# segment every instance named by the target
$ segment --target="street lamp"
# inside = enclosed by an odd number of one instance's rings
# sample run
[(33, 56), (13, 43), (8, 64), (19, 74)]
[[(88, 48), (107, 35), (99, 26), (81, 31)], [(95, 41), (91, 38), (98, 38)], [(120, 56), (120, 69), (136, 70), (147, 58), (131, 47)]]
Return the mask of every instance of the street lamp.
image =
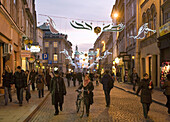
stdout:
[(115, 60), (116, 64), (120, 63), (119, 62), (119, 60), (118, 56)]

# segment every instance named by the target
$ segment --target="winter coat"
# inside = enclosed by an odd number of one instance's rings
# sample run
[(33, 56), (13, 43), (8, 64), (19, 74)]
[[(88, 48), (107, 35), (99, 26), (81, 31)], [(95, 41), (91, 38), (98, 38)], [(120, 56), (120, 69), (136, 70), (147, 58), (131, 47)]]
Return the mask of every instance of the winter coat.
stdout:
[(149, 90), (149, 85), (151, 80), (149, 79), (142, 79), (140, 83), (139, 84), (138, 91), (137, 89), (136, 95), (137, 93), (137, 96), (141, 89), (141, 103), (152, 103), (152, 95), (153, 83), (151, 83), (151, 87)]
[(44, 89), (45, 79), (43, 74), (38, 74), (35, 79), (36, 81), (37, 86), (36, 84), (36, 86), (38, 90), (40, 90)]
[(63, 78), (59, 76), (59, 77), (54, 76), (51, 81), (50, 90), (50, 91), (52, 98), (52, 105), (57, 105), (59, 103), (64, 103), (64, 95), (66, 95), (66, 89), (65, 85), (64, 80)]
[(46, 74), (46, 80), (47, 86), (50, 86), (51, 79), (51, 75), (50, 74)]
[(67, 79), (71, 79), (71, 74), (69, 73), (67, 73), (66, 76)]
[(103, 90), (111, 90), (113, 88), (114, 80), (113, 79), (109, 74), (105, 74), (102, 78), (100, 82), (103, 84)]
[(165, 95), (170, 95), (170, 81), (166, 81), (162, 87), (162, 89), (165, 89)]
[(14, 81), (16, 89), (17, 88), (23, 88), (27, 87), (27, 77), (26, 77), (24, 72), (22, 71), (20, 72), (15, 72), (14, 77)]
[(91, 81), (93, 81), (94, 75), (95, 74), (91, 73), (89, 75)]
[[(87, 86), (85, 86), (84, 88), (83, 83), (80, 85), (78, 89), (82, 89), (82, 87), (85, 91), (84, 92), (84, 96), (85, 102), (87, 98), (88, 99), (89, 99), (89, 103), (92, 104), (93, 104), (93, 92), (92, 91), (94, 90), (94, 86), (92, 82), (89, 82)], [(86, 90), (90, 91), (89, 95), (88, 92)], [(88, 100), (87, 100), (87, 101), (88, 101)]]
[(75, 75), (77, 74), (72, 74), (72, 80), (75, 81), (76, 81), (77, 76)]
[(6, 71), (5, 72), (2, 76), (3, 78), (3, 87), (10, 87), (11, 84), (13, 84), (13, 75), (11, 71), (10, 73)]
[(77, 73), (77, 80), (80, 82), (84, 81), (82, 79), (82, 73)]
[[(137, 73), (132, 73), (130, 77), (131, 81), (132, 84), (133, 82), (134, 80), (137, 84), (139, 82), (139, 78)], [(134, 79), (134, 75), (136, 75), (136, 79)]]
[(29, 79), (31, 80), (31, 83), (35, 83), (35, 79), (37, 74), (35, 73), (37, 72), (33, 72), (31, 71)]

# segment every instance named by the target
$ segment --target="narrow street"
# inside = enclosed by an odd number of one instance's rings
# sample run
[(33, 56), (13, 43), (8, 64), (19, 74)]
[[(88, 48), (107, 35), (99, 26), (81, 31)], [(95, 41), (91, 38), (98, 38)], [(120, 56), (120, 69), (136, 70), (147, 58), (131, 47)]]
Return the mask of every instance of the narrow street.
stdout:
[(170, 116), (168, 116), (167, 112), (167, 108), (162, 105), (158, 104), (154, 102), (151, 105), (151, 107), (149, 113), (149, 119), (145, 120), (143, 116), (142, 106), (140, 102), (140, 98), (130, 93), (117, 88), (116, 87), (120, 87), (121, 85), (122, 84), (115, 83), (115, 87), (113, 88), (111, 92), (111, 103), (110, 108), (106, 108), (105, 105), (105, 99), (101, 83), (100, 86), (95, 86), (94, 95), (94, 103), (91, 107), (90, 112), (90, 116), (88, 117), (87, 118), (85, 114), (83, 118), (80, 118), (79, 114), (76, 113), (76, 108), (75, 104), (76, 98), (77, 93), (75, 91), (76, 88), (72, 86), (68, 88), (67, 86), (67, 94), (65, 98), (64, 108), (62, 112), (60, 112), (58, 116), (54, 116), (54, 108), (51, 104), (51, 96), (49, 95), (47, 99), (38, 111), (34, 114), (30, 120), (30, 122), (37, 122), (35, 121), (41, 122), (45, 122), (49, 121), (54, 122), (82, 122), (86, 121), (93, 122), (111, 122), (115, 121), (122, 122), (146, 122), (144, 121), (151, 122), (166, 122), (170, 121)]

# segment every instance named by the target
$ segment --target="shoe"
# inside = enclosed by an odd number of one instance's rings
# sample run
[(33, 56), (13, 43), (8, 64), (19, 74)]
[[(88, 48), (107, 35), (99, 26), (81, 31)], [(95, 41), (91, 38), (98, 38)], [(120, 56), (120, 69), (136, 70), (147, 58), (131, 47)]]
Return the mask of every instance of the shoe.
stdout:
[(19, 106), (22, 106), (22, 102), (19, 102)]
[(106, 105), (106, 107), (110, 107), (110, 105)]
[(5, 103), (5, 106), (7, 106), (7, 103)]
[(59, 114), (59, 112), (55, 112), (54, 115), (55, 116)]
[(89, 117), (89, 113), (87, 113), (87, 117)]
[(12, 102), (12, 99), (10, 99), (10, 102)]

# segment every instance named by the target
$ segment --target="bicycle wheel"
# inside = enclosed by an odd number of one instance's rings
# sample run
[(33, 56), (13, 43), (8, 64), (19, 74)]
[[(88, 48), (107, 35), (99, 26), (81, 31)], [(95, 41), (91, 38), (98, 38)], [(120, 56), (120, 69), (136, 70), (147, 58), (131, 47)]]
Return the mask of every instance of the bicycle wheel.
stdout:
[(81, 119), (82, 118), (84, 114), (84, 99), (81, 99), (80, 102), (80, 106), (79, 111)]
[(80, 109), (81, 100), (77, 100), (76, 103), (76, 112), (78, 113)]

